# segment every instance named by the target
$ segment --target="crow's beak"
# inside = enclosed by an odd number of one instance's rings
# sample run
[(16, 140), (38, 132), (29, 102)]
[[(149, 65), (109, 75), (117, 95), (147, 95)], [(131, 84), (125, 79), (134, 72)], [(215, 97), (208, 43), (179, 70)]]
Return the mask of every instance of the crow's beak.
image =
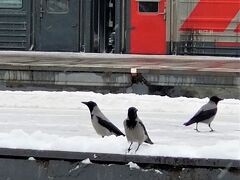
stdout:
[(87, 105), (87, 102), (81, 102), (86, 105)]
[(219, 98), (219, 101), (221, 101), (225, 99)]

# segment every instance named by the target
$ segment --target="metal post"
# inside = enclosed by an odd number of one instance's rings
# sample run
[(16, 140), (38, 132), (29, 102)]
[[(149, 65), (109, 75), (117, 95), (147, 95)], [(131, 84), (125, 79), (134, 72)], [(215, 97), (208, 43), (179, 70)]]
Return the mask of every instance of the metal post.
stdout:
[(87, 52), (91, 52), (92, 48), (92, 43), (91, 39), (92, 29), (91, 23), (92, 11), (92, 0), (84, 0), (82, 4), (83, 4), (83, 9), (82, 7), (83, 15), (81, 21), (84, 22), (83, 25), (83, 31), (82, 35), (84, 40), (83, 41), (84, 43), (82, 45), (82, 51)]
[(115, 3), (115, 53), (121, 53), (121, 42), (122, 36), (121, 37), (122, 22), (121, 24), (122, 20), (122, 0), (116, 0)]

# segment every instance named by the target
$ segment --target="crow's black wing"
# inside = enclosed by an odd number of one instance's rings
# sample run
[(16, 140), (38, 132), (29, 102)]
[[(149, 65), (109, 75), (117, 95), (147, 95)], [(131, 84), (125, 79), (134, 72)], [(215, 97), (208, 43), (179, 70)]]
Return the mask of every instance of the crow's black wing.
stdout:
[(115, 134), (116, 136), (120, 136), (121, 135), (125, 136), (114, 124), (109, 121), (107, 121), (98, 116), (96, 116), (98, 120), (99, 124), (106, 128), (111, 132)]
[(198, 123), (208, 119), (215, 115), (217, 111), (217, 108), (212, 108), (214, 109), (204, 110), (206, 111), (202, 110), (200, 111), (193, 116), (188, 122), (187, 122), (183, 124), (187, 126), (190, 125), (194, 123)]
[(140, 120), (139, 123), (142, 127), (147, 138), (146, 139), (144, 142), (151, 144), (153, 144), (153, 143), (149, 137), (149, 136), (146, 129), (144, 125)]

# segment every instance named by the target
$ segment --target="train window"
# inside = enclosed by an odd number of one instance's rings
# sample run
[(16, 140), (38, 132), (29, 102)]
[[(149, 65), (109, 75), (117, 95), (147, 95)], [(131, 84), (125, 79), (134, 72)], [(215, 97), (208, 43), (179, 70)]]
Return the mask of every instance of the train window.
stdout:
[(23, 0), (0, 0), (0, 8), (22, 8), (22, 3), (23, 5), (22, 1)]
[(47, 0), (47, 12), (50, 13), (67, 13), (68, 11), (68, 1), (70, 0)]
[(138, 1), (139, 7), (139, 12), (158, 12), (158, 7), (159, 7), (158, 3), (160, 2), (154, 2), (144, 1), (140, 1), (139, 3)]

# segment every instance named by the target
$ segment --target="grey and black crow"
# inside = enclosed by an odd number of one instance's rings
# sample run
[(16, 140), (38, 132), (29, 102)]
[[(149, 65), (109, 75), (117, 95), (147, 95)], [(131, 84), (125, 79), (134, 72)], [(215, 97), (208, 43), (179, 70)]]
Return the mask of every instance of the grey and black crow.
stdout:
[(98, 134), (103, 137), (105, 136), (109, 136), (114, 134), (114, 135), (118, 136), (122, 135), (125, 136), (115, 125), (108, 120), (100, 110), (96, 103), (92, 101), (88, 101), (90, 102), (81, 102), (86, 105), (87, 105), (90, 111), (91, 119), (92, 124), (97, 133)]
[(184, 123), (185, 126), (188, 126), (192, 124), (196, 123), (196, 128), (195, 130), (199, 132), (198, 127), (198, 123), (203, 123), (208, 124), (208, 125), (211, 130), (211, 132), (214, 131), (211, 127), (211, 123), (213, 120), (217, 112), (217, 105), (219, 101), (224, 100), (216, 96), (212, 96), (207, 104), (203, 105), (199, 110), (188, 122)]
[(132, 147), (133, 142), (137, 142), (138, 143), (138, 147), (135, 151), (136, 153), (142, 143), (145, 142), (150, 144), (154, 144), (153, 143), (149, 137), (145, 127), (143, 123), (138, 117), (137, 112), (138, 110), (134, 107), (130, 107), (128, 110), (128, 115), (126, 120), (124, 120), (124, 127), (127, 140), (130, 142), (130, 145), (128, 149), (128, 153), (131, 149), (131, 145)]

